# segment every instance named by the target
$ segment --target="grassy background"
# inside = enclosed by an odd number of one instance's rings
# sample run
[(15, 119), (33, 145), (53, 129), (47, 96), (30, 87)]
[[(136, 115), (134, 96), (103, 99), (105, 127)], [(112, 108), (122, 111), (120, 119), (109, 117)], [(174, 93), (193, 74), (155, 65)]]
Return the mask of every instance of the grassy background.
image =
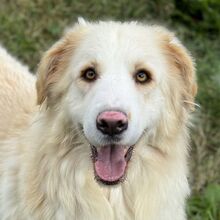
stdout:
[(43, 52), (58, 39), (65, 27), (72, 24), (79, 15), (89, 19), (139, 20), (150, 23), (158, 23), (166, 26), (175, 31), (179, 37), (192, 53), (196, 60), (199, 88), (199, 93), (196, 101), (202, 106), (195, 113), (194, 129), (192, 127), (192, 147), (190, 155), (191, 174), (190, 181), (192, 186), (193, 196), (189, 199), (187, 210), (190, 220), (220, 220), (220, 106), (220, 0), (120, 0), (116, 1), (106, 0), (0, 0), (0, 42), (12, 53), (25, 63), (29, 65), (32, 71), (35, 71), (40, 58)]

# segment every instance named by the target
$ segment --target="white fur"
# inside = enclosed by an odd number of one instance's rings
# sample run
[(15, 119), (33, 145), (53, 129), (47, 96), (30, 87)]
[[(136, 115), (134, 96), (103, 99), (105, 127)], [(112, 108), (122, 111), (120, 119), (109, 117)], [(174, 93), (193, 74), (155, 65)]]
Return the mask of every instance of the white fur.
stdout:
[[(164, 45), (169, 38), (168, 45), (173, 39), (173, 35), (163, 28), (143, 25), (134, 22), (128, 23), (107, 22), (91, 23), (80, 20), (80, 24), (69, 29), (64, 38), (50, 50), (43, 59), (38, 76), (38, 97), (48, 91), (39, 111), (35, 112), (37, 107), (33, 105), (29, 114), (29, 123), (24, 122), (26, 129), (22, 129), (15, 137), (0, 139), (0, 219), (23, 219), (94, 220), (185, 220), (185, 200), (189, 192), (187, 177), (188, 118), (189, 112), (182, 99), (190, 89), (180, 69), (176, 68), (170, 61), (173, 55), (177, 61), (177, 54), (168, 54), (176, 50), (184, 53), (182, 60), (190, 57), (180, 43), (170, 52)], [(120, 145), (135, 145), (135, 149), (127, 170), (127, 177), (124, 182), (116, 186), (104, 186), (94, 181), (93, 167), (91, 157), (90, 144), (100, 147), (106, 143), (102, 135), (97, 129), (95, 123), (97, 115), (102, 111), (114, 109), (120, 110), (130, 115), (128, 128), (123, 135)], [(42, 84), (49, 78), (45, 79), (43, 70), (53, 68), (45, 68), (47, 58), (50, 66), (59, 60), (58, 66), (62, 65), (62, 76), (56, 79), (45, 92)], [(70, 43), (79, 31), (82, 35), (75, 45), (74, 51), (69, 55), (67, 67), (62, 62), (68, 57), (57, 58), (51, 63), (51, 56), (60, 56), (59, 46), (62, 50), (66, 35)], [(92, 63), (96, 63), (100, 77), (97, 81), (91, 84), (82, 81), (80, 74), (83, 67)], [(153, 74), (153, 82), (145, 85), (138, 85), (135, 81), (133, 75), (137, 64), (146, 68)], [(30, 97), (17, 94), (24, 102), (28, 102)], [(9, 63), (4, 64), (0, 63), (0, 70), (3, 65), (10, 65), (18, 62), (12, 59)], [(23, 79), (32, 82), (28, 74), (23, 74)], [(7, 94), (7, 88), (3, 82), (1, 89)], [(35, 100), (35, 91), (27, 92)], [(7, 114), (8, 110), (1, 109), (0, 114)], [(190, 78), (190, 82), (194, 83), (194, 72)], [(21, 90), (26, 90), (27, 84), (23, 83)], [(191, 65), (190, 61), (184, 63), (179, 65)], [(4, 78), (7, 70), (1, 74)], [(0, 97), (0, 104), (4, 98)]]

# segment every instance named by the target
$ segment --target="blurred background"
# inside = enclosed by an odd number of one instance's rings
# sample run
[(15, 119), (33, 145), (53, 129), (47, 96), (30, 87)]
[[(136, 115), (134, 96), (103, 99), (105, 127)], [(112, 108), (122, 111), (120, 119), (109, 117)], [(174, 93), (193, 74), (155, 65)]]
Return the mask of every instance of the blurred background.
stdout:
[(42, 53), (52, 45), (61, 36), (64, 29), (76, 21), (78, 16), (93, 20), (108, 19), (127, 21), (128, 20), (137, 20), (149, 23), (163, 25), (174, 31), (177, 35), (191, 52), (196, 61), (199, 90), (196, 102), (202, 107), (196, 109), (194, 120), (194, 125), (191, 131), (192, 141), (190, 155), (190, 165), (191, 173), (189, 178), (192, 190), (192, 196), (188, 199), (187, 212), (190, 220), (220, 220), (220, 0), (108, 0), (0, 0), (0, 41), (7, 49), (24, 63), (30, 66), (32, 73), (36, 71)]

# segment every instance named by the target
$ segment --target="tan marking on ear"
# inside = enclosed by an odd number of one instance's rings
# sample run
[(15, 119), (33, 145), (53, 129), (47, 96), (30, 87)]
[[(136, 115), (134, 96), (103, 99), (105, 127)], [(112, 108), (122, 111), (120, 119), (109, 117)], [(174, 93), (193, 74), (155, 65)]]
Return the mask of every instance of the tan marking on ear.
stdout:
[(70, 31), (64, 35), (64, 37), (56, 43), (46, 52), (41, 61), (39, 65), (38, 72), (37, 82), (36, 85), (38, 98), (37, 96), (37, 104), (41, 105), (45, 100), (50, 99), (50, 95), (52, 91), (52, 88), (62, 77), (69, 64), (71, 58), (73, 54), (75, 49), (79, 43), (82, 38), (83, 32), (84, 34), (84, 29), (79, 27), (75, 27), (72, 31)]
[(197, 93), (197, 87), (195, 71), (195, 66), (193, 60), (193, 59), (190, 54), (187, 50), (173, 35), (169, 33), (165, 33), (162, 40), (163, 44), (164, 53), (168, 56), (169, 62), (174, 66), (173, 70), (175, 69), (177, 70), (173, 72), (176, 72), (178, 71), (181, 75), (183, 82), (183, 99), (187, 101), (185, 104), (190, 111), (194, 111), (194, 105), (189, 103), (194, 103), (194, 99)]

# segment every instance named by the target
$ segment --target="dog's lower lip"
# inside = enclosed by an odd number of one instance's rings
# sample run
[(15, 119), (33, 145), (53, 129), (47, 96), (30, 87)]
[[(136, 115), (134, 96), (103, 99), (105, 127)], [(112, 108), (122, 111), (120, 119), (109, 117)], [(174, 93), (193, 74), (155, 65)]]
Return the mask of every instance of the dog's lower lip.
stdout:
[(132, 147), (131, 145), (128, 149), (126, 155), (125, 153), (125, 158), (127, 162), (131, 159), (132, 153), (133, 153), (134, 145)]
[(95, 161), (98, 155), (97, 148), (93, 145), (91, 145), (92, 156), (92, 160)]

